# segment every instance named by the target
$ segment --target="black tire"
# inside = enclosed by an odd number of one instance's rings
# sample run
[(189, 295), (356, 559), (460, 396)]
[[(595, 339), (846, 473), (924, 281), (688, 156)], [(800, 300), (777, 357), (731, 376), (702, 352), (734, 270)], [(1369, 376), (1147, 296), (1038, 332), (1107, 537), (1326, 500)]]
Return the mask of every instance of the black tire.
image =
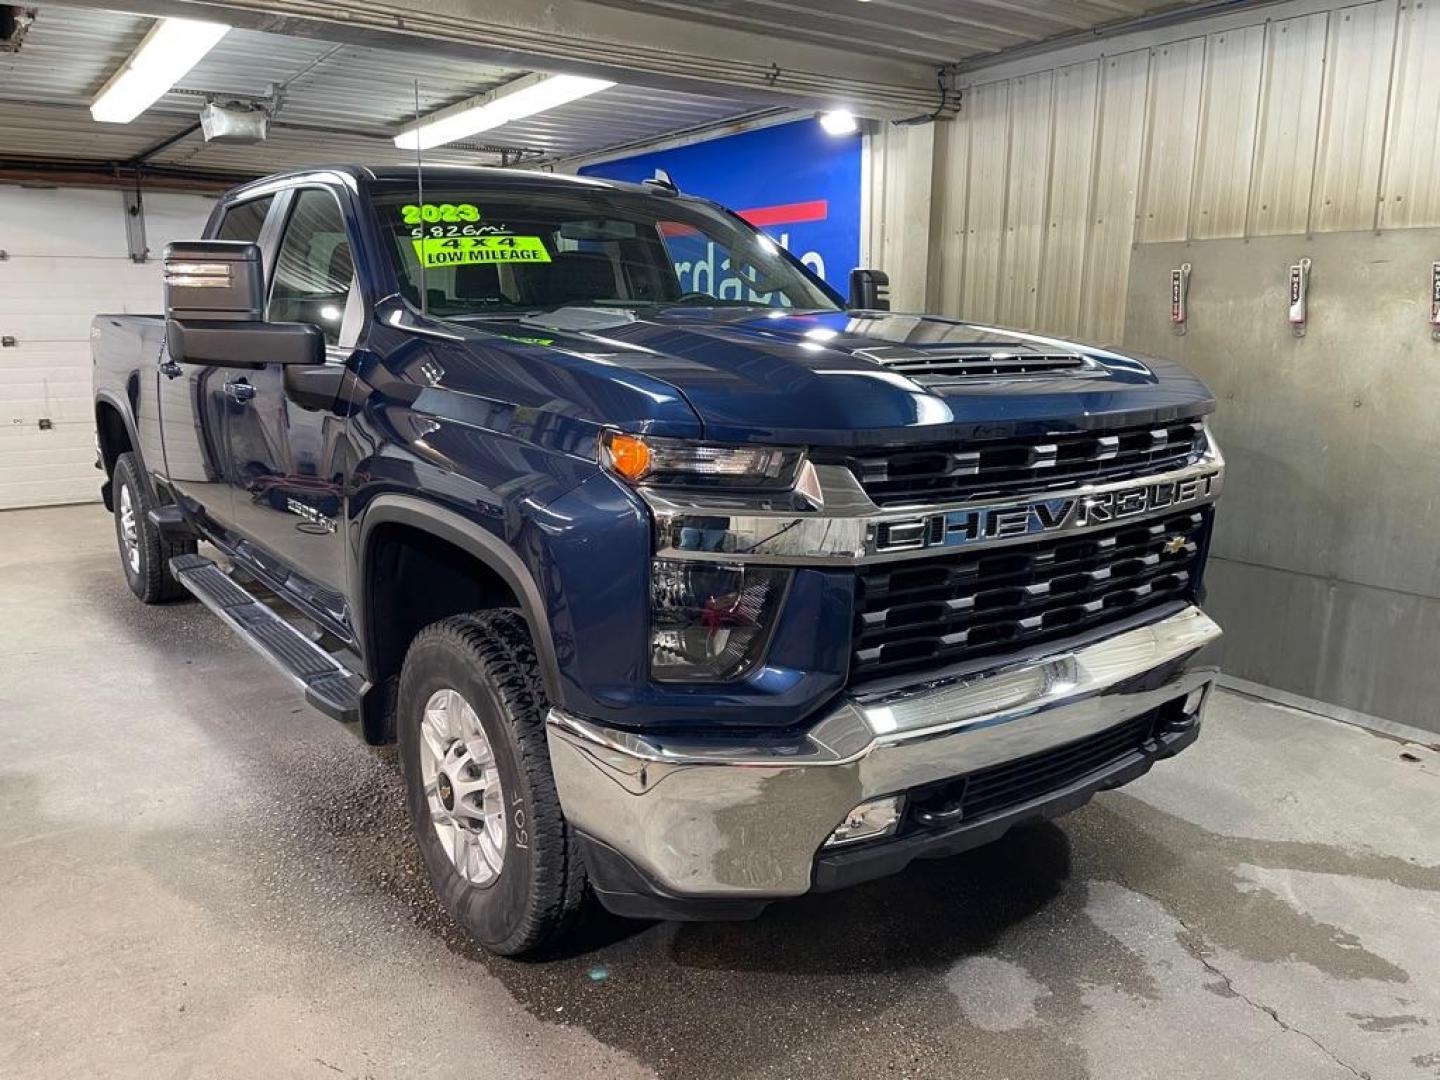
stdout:
[[(169, 560), (176, 556), (196, 553), (198, 541), (192, 536), (164, 537), (149, 520), (148, 511), (156, 505), (142, 479), (138, 460), (131, 451), (117, 458), (112, 477), (112, 501), (117, 541), (122, 569), (131, 591), (146, 604), (164, 603), (187, 597), (189, 592), (174, 579), (169, 570)], [(133, 522), (135, 563), (131, 558), (131, 550), (127, 542), (124, 515), (127, 505)]]
[[(524, 618), (512, 609), (495, 609), (447, 618), (420, 631), (408, 650), (401, 673), (397, 712), (398, 740), (411, 821), (432, 885), (448, 911), (473, 938), (492, 953), (511, 955), (552, 950), (564, 940), (584, 905), (585, 875), (575, 836), (564, 818), (550, 766), (545, 729), (546, 700), (535, 653)], [(458, 872), (434, 827), (422, 776), (421, 724), (426, 704), (438, 690), (456, 689), (475, 712), (493, 750), (506, 804), (505, 852), (496, 878), (481, 887)]]

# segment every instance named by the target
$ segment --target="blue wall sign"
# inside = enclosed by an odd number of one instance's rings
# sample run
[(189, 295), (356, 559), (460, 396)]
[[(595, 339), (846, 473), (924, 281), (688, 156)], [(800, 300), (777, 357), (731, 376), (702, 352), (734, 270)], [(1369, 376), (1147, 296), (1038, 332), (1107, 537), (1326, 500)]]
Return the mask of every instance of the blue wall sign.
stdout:
[(654, 177), (656, 169), (665, 169), (682, 191), (710, 198), (730, 207), (773, 238), (844, 295), (847, 291), (849, 271), (859, 265), (860, 229), (861, 137), (857, 134), (836, 137), (826, 134), (814, 118), (723, 137), (689, 146), (638, 155), (581, 168), (580, 174), (636, 182)]

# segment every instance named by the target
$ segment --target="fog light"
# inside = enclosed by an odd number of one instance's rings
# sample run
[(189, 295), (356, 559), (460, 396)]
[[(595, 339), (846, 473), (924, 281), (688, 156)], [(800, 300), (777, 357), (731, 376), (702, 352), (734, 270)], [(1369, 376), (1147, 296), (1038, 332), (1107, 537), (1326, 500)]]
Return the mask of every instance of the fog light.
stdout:
[(1182, 711), (1188, 717), (1198, 717), (1204, 703), (1208, 687), (1202, 686), (1189, 693), (1183, 702)]
[(1190, 692), (1182, 699), (1176, 699), (1169, 702), (1160, 710), (1160, 723), (1157, 735), (1174, 734), (1192, 730), (1199, 725), (1208, 692), (1208, 686), (1201, 686)]
[(832, 847), (893, 834), (897, 828), (900, 821), (904, 799), (902, 795), (878, 798), (861, 804), (847, 814), (844, 821), (837, 827), (825, 843), (824, 847)]

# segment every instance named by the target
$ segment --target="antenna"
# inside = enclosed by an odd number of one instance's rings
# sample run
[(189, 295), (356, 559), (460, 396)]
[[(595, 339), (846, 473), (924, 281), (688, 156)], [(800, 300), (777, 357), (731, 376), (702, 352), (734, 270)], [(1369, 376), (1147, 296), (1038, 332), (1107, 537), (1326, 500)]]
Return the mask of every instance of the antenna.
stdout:
[(645, 185), (653, 187), (669, 194), (679, 195), (678, 186), (672, 178), (668, 170), (661, 168), (656, 168), (653, 177), (641, 181)]
[(421, 237), (417, 252), (417, 260), (419, 264), (420, 308), (422, 315), (428, 315), (428, 291), (426, 279), (426, 249), (427, 245), (423, 172), (422, 141), (419, 135), (420, 111), (419, 83), (417, 77), (414, 81), (414, 103), (416, 123), (416, 167), (417, 201), (420, 211), (420, 221)]

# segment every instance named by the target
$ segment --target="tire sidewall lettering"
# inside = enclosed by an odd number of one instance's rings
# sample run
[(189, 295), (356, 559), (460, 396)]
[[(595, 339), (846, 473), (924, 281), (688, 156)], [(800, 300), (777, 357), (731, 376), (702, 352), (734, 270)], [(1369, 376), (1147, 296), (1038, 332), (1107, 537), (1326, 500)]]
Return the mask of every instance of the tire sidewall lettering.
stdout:
[(515, 848), (529, 851), (529, 836), (525, 825), (526, 818), (523, 795), (517, 795), (511, 800), (511, 815), (512, 827), (511, 831)]

